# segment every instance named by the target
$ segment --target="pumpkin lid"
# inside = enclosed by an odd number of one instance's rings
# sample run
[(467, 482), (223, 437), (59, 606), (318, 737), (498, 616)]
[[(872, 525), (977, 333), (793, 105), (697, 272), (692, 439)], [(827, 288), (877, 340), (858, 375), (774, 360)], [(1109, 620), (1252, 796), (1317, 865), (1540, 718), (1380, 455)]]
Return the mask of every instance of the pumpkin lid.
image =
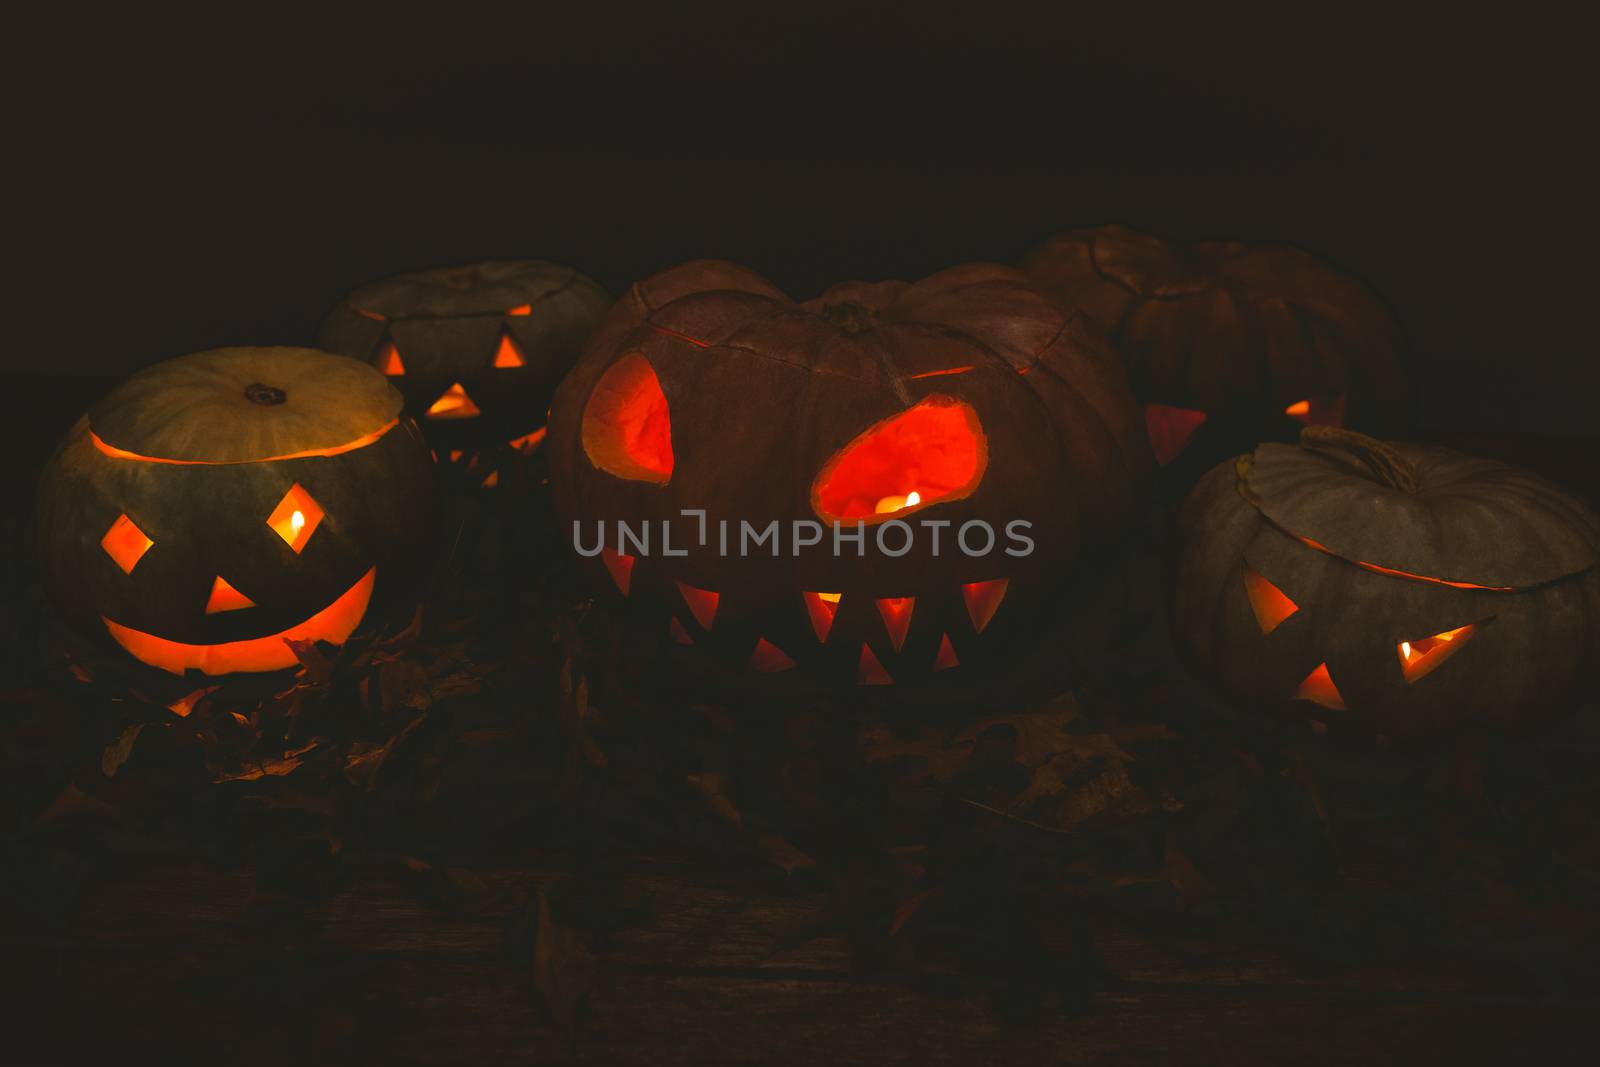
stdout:
[(104, 450), (125, 458), (164, 462), (217, 464), (260, 461), (349, 451), (375, 440), (396, 423), (404, 400), (380, 372), (360, 361), (311, 349), (287, 347), (237, 347), (212, 350), (167, 360), (140, 371), (110, 392), (89, 413), (90, 429)]
[(1240, 462), (1240, 488), (1269, 521), (1322, 550), (1375, 570), (1400, 572), (1400, 576), (1496, 590), (1520, 589), (1552, 581), (1591, 567), (1600, 556), (1600, 520), (1574, 496), (1534, 474), (1503, 463), (1430, 446), (1380, 442), (1353, 432), (1325, 427), (1307, 427), (1298, 445), (1265, 443)]
[(577, 284), (595, 285), (575, 269), (552, 261), (536, 260), (490, 261), (405, 273), (361, 286), (348, 294), (343, 305), (360, 313), (381, 318), (438, 317), (481, 315), (528, 314), (532, 309), (522, 310)]

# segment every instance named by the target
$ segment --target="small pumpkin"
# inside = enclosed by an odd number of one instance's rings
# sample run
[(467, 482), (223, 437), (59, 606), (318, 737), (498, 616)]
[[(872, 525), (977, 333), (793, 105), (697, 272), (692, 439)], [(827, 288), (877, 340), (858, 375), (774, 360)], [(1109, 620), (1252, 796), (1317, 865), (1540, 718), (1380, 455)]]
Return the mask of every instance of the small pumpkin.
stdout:
[(1204, 423), (1223, 424), (1220, 438), (1259, 441), (1305, 425), (1352, 425), (1382, 433), (1395, 428), (1405, 404), (1400, 331), (1384, 305), (1365, 285), (1306, 251), (1289, 245), (1206, 240), (1184, 246), (1119, 225), (1066, 231), (1046, 240), (1025, 257), (1024, 268), (1045, 294), (1079, 313), (1127, 359), (1132, 386), (1144, 405), (1152, 445), (1161, 464), (1173, 462)]
[(281, 669), (297, 662), (287, 640), (345, 642), (380, 595), (390, 600), (402, 592), (425, 547), (432, 468), (427, 447), (386, 379), (366, 364), (313, 349), (228, 347), (153, 364), (118, 386), (75, 424), (41, 473), (36, 536), (46, 588), (67, 619), (84, 632), (106, 636), (142, 662), (178, 674), (191, 669), (211, 675)]
[(539, 259), (480, 263), (403, 274), (356, 288), (323, 321), (317, 342), (321, 348), (370, 362), (388, 377), (406, 398), (406, 409), (436, 445), (461, 450), (508, 443), (530, 444), (543, 430), (553, 389), (576, 359), (586, 339), (611, 305), (610, 298), (597, 282), (573, 268)]
[(1260, 708), (1295, 708), (1327, 722), (1359, 725), (1397, 738), (1436, 735), (1468, 724), (1514, 727), (1550, 715), (1591, 671), (1600, 651), (1600, 520), (1570, 494), (1522, 469), (1436, 447), (1386, 443), (1342, 429), (1311, 426), (1296, 445), (1268, 443), (1211, 471), (1195, 488), (1178, 515), (1182, 547), (1176, 580), (1174, 634), (1194, 662), (1235, 698)]
[[(636, 283), (617, 305), (555, 397), (548, 448), (557, 513), (576, 528), (580, 551), (602, 544), (607, 578), (662, 635), (766, 672), (805, 665), (840, 681), (886, 684), (993, 657), (1072, 566), (1084, 544), (1103, 538), (1131, 510), (1139, 478), (1152, 464), (1134, 403), (1114, 358), (1009, 268), (981, 264), (955, 268), (918, 282), (847, 283), (800, 304), (757, 275), (727, 262), (699, 260)], [(725, 521), (733, 532), (779, 523), (782, 551), (724, 552), (718, 532)], [(674, 555), (641, 551), (618, 532), (617, 521), (657, 531), (670, 523)], [(975, 531), (962, 551), (955, 542), (968, 523), (987, 524), (998, 543), (986, 554)], [(816, 547), (789, 543), (796, 522), (817, 523), (825, 533)], [(831, 529), (865, 530), (865, 545), (834, 551)], [(1020, 520), (1036, 549), (1024, 554), (1006, 531)], [(943, 521), (943, 550), (935, 550), (926, 521)], [(896, 521), (916, 525), (909, 540), (897, 529), (878, 529)], [(685, 511), (704, 512), (704, 539)]]

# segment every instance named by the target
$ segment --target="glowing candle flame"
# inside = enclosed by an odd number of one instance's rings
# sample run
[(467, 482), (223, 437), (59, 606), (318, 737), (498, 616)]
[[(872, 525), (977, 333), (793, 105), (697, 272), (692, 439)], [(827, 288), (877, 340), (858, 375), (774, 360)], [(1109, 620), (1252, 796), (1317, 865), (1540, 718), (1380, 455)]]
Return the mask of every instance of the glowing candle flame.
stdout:
[(297, 533), (302, 529), (305, 524), (305, 519), (303, 514), (300, 510), (296, 510), (291, 514), (290, 524), (293, 530)]
[(1401, 646), (1402, 656), (1406, 659), (1410, 659), (1412, 655), (1412, 649), (1410, 643), (1407, 641), (1402, 641)]
[(877, 514), (886, 514), (919, 504), (921, 500), (920, 494), (913, 489), (906, 496), (893, 495), (882, 498), (876, 503), (873, 511)]

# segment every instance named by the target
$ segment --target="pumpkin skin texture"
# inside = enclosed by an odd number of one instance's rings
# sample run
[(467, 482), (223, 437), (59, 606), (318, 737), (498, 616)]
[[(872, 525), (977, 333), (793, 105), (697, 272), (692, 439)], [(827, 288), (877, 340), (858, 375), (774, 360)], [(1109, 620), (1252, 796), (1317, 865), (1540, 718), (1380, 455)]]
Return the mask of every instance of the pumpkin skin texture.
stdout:
[(601, 285), (573, 268), (541, 260), (480, 263), (404, 274), (353, 289), (326, 317), (317, 336), (320, 348), (374, 363), (406, 398), (406, 409), (437, 447), (477, 448), (510, 442), (543, 428), (554, 387), (576, 359), (587, 338), (612, 303)]
[(35, 520), (45, 587), (68, 621), (83, 633), (109, 637), (147, 664), (178, 673), (191, 668), (210, 674), (280, 669), (297, 662), (282, 637), (340, 642), (377, 606), (403, 597), (427, 547), (432, 468), (427, 446), (384, 377), (359, 361), (301, 348), (228, 348), (181, 357), (150, 366), (112, 391), (73, 426), (43, 471)]
[[(596, 521), (604, 523), (607, 549), (632, 557), (625, 577), (593, 565), (599, 581), (625, 592), (636, 620), (734, 664), (772, 672), (800, 665), (841, 684), (906, 682), (945, 668), (990, 660), (1020, 632), (1087, 545), (1103, 541), (1131, 512), (1141, 477), (1153, 466), (1134, 402), (1114, 357), (1009, 268), (981, 264), (954, 268), (918, 282), (847, 283), (800, 304), (754, 273), (722, 261), (695, 261), (638, 282), (620, 299), (555, 397), (548, 441), (553, 505), (583, 546), (594, 549)], [(608, 450), (599, 416), (649, 392), (670, 428), (670, 447), (625, 459)], [(672, 524), (674, 557), (632, 551), (617, 538), (616, 522)], [(785, 540), (776, 559), (767, 547), (741, 559), (736, 548), (741, 520), (759, 530), (775, 519)], [(900, 458), (873, 452), (876, 431), (890, 425), (922, 434), (923, 417), (932, 428)], [(996, 549), (973, 557), (954, 547), (958, 529), (976, 519), (995, 529)], [(892, 519), (911, 523), (916, 535), (904, 556), (879, 551), (877, 526)], [(867, 525), (863, 554), (848, 542), (833, 554), (832, 519)], [(1029, 522), (1032, 554), (1008, 556), (1006, 526), (1015, 519)], [(822, 524), (823, 544), (796, 552), (789, 536), (797, 520)], [(936, 458), (965, 450), (969, 464), (944, 482)], [(872, 499), (908, 499), (910, 489), (929, 500), (875, 514)], [(922, 521), (950, 521), (937, 555)], [(704, 509), (707, 544), (683, 509)], [(729, 523), (732, 550), (723, 556), (717, 541), (721, 521)], [(906, 539), (888, 531), (891, 550)]]
[(1399, 738), (1429, 738), (1471, 725), (1507, 729), (1530, 725), (1557, 712), (1600, 655), (1600, 520), (1572, 496), (1536, 476), (1501, 463), (1428, 446), (1380, 443), (1347, 430), (1306, 428), (1299, 446), (1270, 443), (1213, 470), (1196, 486), (1178, 514), (1182, 547), (1175, 588), (1174, 633), (1190, 659), (1233, 697), (1251, 707), (1301, 713)]
[(1176, 460), (1197, 430), (1212, 449), (1206, 463), (1265, 439), (1292, 440), (1301, 425), (1348, 425), (1381, 434), (1396, 430), (1406, 402), (1399, 328), (1383, 304), (1366, 286), (1305, 251), (1290, 245), (1211, 241), (1180, 245), (1118, 225), (1067, 231), (1046, 240), (1025, 257), (1024, 269), (1047, 296), (1077, 312), (1126, 359), (1133, 390), (1146, 407), (1153, 447), (1162, 464)]

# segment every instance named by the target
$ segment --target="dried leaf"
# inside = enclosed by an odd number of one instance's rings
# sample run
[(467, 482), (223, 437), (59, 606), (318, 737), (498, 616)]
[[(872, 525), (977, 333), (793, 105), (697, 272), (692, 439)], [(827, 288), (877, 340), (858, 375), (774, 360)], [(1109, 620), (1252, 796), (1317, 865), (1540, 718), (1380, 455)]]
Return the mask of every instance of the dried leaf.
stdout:
[(787, 840), (775, 834), (758, 831), (755, 835), (756, 844), (768, 860), (789, 875), (798, 870), (812, 867), (815, 861)]
[(544, 890), (538, 892), (538, 923), (533, 962), (533, 980), (535, 987), (541, 994), (554, 1022), (563, 1028), (570, 1027), (575, 1021), (593, 986), (596, 968), (592, 955), (577, 934), (554, 920)]
[(894, 913), (888, 932), (891, 937), (895, 936), (902, 928), (921, 908), (938, 889), (928, 888), (913, 894), (901, 903)]
[(285, 642), (302, 665), (302, 671), (298, 679), (299, 684), (315, 686), (325, 685), (330, 682), (335, 664), (331, 658), (321, 651), (315, 640), (296, 640), (285, 638)]
[(93, 818), (115, 818), (118, 813), (114, 807), (85, 793), (74, 784), (69, 783), (66, 787), (36, 819), (36, 823), (43, 824), (76, 817)]
[(102, 773), (107, 777), (113, 777), (130, 756), (134, 745), (145, 724), (139, 723), (126, 727), (117, 741), (107, 746), (103, 751), (101, 763)]
[(185, 695), (166, 707), (181, 719), (187, 717), (205, 697), (221, 688), (220, 684), (197, 689)]
[(735, 827), (743, 827), (742, 814), (737, 805), (730, 799), (731, 781), (728, 775), (717, 773), (687, 776), (687, 782), (697, 793), (711, 811)]

